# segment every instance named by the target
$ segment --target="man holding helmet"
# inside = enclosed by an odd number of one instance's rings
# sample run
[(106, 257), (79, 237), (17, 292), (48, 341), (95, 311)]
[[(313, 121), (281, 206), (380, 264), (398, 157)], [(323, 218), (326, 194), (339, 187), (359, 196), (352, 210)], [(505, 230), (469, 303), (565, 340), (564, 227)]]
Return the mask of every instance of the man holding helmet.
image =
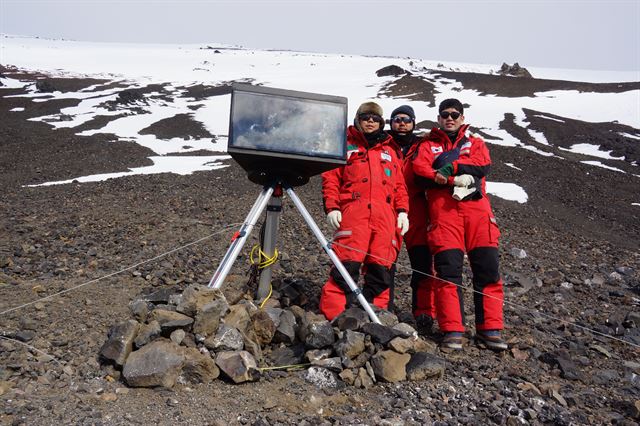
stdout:
[[(364, 276), (363, 295), (367, 301), (382, 309), (388, 309), (392, 276), (390, 270), (400, 247), (398, 234), (403, 235), (409, 228), (407, 191), (403, 174), (400, 148), (384, 130), (383, 108), (373, 102), (365, 102), (358, 108), (353, 126), (347, 128), (347, 165), (322, 173), (323, 201), (328, 222), (335, 231), (332, 247), (353, 279), (357, 283), (362, 269)], [(320, 311), (331, 321), (356, 299), (336, 267), (332, 267), (329, 278), (322, 289), (320, 300)]]
[(462, 339), (464, 331), (464, 313), (461, 287), (462, 283), (462, 273), (465, 251), (469, 259), (473, 275), (476, 334), (477, 340), (494, 350), (507, 350), (507, 345), (500, 334), (503, 328), (503, 286), (499, 271), (498, 237), (500, 233), (485, 190), (485, 177), (488, 173), (491, 163), (488, 149), (481, 138), (465, 134), (468, 128), (464, 123), (463, 106), (458, 99), (446, 99), (439, 105), (438, 128), (432, 129), (427, 141), (421, 145), (413, 162), (413, 169), (417, 178), (422, 178), (426, 184), (430, 223), (427, 236), (429, 245), (434, 257), (434, 265), (439, 279), (436, 291), (437, 320), (440, 328), (445, 334), (440, 346), (453, 349), (462, 349)]

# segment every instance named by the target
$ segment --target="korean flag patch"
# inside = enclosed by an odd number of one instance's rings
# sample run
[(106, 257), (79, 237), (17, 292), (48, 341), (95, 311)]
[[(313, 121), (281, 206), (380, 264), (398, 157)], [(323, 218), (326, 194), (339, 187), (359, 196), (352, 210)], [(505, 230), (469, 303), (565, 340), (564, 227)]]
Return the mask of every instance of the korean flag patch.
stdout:
[(434, 154), (443, 152), (443, 148), (440, 146), (432, 146), (431, 149)]
[(382, 160), (391, 161), (392, 161), (392, 157), (391, 156), (388, 152), (389, 151), (383, 151), (381, 154), (381, 156)]

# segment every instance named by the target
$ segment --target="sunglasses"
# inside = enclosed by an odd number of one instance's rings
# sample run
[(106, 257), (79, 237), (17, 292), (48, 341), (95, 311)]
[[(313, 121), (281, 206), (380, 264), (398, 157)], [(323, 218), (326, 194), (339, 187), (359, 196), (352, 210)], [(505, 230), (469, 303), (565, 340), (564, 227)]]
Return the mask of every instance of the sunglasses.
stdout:
[(375, 122), (383, 123), (384, 122), (381, 116), (374, 114), (364, 113), (366, 114), (360, 114), (357, 118), (361, 121), (367, 121), (372, 120)]
[(413, 120), (409, 117), (401, 117), (398, 116), (394, 117), (390, 120), (394, 123), (403, 123), (408, 124), (412, 122)]
[(457, 112), (452, 112), (444, 111), (439, 113), (440, 117), (444, 119), (448, 119), (450, 116), (453, 120), (457, 120), (461, 115), (461, 113)]

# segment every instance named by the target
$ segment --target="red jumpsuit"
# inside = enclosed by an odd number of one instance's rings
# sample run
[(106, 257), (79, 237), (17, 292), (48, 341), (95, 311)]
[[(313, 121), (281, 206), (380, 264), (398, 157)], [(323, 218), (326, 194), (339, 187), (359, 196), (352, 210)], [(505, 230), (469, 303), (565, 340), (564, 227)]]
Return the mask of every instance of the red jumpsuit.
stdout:
[(432, 256), (427, 244), (427, 229), (429, 222), (429, 218), (426, 195), (423, 186), (416, 184), (413, 168), (413, 160), (422, 141), (414, 140), (405, 155), (403, 169), (409, 200), (409, 230), (404, 234), (404, 239), (410, 259), (411, 266), (414, 271), (411, 278), (412, 296), (412, 311), (415, 318), (421, 315), (426, 315), (432, 318), (436, 317), (434, 283), (429, 275), (433, 275)]
[[(389, 300), (389, 288), (391, 281), (390, 267), (396, 259), (400, 244), (397, 218), (398, 212), (409, 210), (407, 192), (402, 171), (402, 163), (399, 148), (389, 135), (370, 148), (363, 134), (353, 126), (349, 126), (347, 133), (348, 155), (347, 165), (322, 173), (324, 206), (326, 212), (338, 209), (342, 212), (342, 222), (334, 234), (332, 247), (356, 283), (363, 266), (364, 282), (362, 293), (369, 302), (386, 310)], [(329, 321), (344, 311), (347, 304), (352, 302), (355, 297), (334, 266), (327, 281), (323, 287), (320, 299), (320, 310)]]
[[(429, 245), (434, 257), (434, 265), (439, 279), (436, 291), (437, 320), (443, 332), (464, 331), (464, 312), (461, 288), (464, 251), (468, 256), (473, 274), (476, 330), (501, 330), (503, 326), (503, 288), (498, 269), (498, 238), (500, 234), (485, 189), (485, 176), (489, 170), (491, 162), (488, 150), (482, 138), (465, 136), (468, 125), (460, 127), (457, 139), (452, 143), (445, 132), (437, 128), (432, 129), (427, 142), (421, 144), (413, 163), (414, 174), (427, 182), (427, 194), (430, 223), (427, 235)], [(453, 175), (469, 174), (475, 176), (481, 190), (474, 199), (455, 200), (452, 196), (453, 176), (448, 177), (448, 185), (437, 185), (434, 181), (436, 173), (432, 165), (442, 153), (458, 148), (460, 152), (457, 159), (451, 162), (453, 166)]]

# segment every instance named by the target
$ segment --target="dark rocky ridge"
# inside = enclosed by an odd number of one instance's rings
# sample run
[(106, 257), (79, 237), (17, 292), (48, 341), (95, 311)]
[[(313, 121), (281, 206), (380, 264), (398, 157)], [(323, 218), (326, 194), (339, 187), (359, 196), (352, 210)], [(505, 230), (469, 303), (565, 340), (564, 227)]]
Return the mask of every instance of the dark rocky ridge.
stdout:
[[(0, 394), (2, 423), (53, 424), (197, 423), (202, 424), (355, 424), (359, 423), (452, 424), (637, 424), (640, 395), (638, 348), (622, 342), (639, 344), (640, 216), (637, 195), (637, 177), (579, 164), (584, 157), (540, 146), (567, 159), (544, 157), (526, 150), (489, 145), (494, 163), (491, 181), (516, 182), (529, 193), (529, 202), (522, 204), (491, 198), (502, 231), (501, 258), (506, 287), (506, 317), (511, 351), (500, 356), (469, 344), (461, 354), (441, 354), (448, 361), (444, 379), (397, 385), (379, 384), (367, 390), (350, 388), (343, 390), (320, 389), (304, 381), (302, 372), (266, 372), (259, 382), (239, 387), (220, 382), (166, 390), (127, 389), (119, 379), (119, 372), (98, 365), (97, 354), (111, 324), (129, 316), (128, 303), (147, 288), (183, 288), (192, 283), (206, 284), (260, 190), (235, 163), (225, 169), (182, 176), (168, 174), (135, 176), (94, 183), (27, 188), (23, 185), (104, 172), (121, 171), (148, 163), (149, 150), (104, 136), (78, 137), (75, 129), (55, 129), (25, 118), (50, 114), (74, 102), (34, 103), (27, 99), (1, 97), (0, 103), (3, 125), (0, 129), (0, 211), (0, 312), (79, 285), (91, 283), (73, 291), (3, 314), (2, 332), (54, 356), (58, 363), (15, 342), (0, 339)], [(273, 274), (277, 280), (300, 282), (309, 300), (304, 308), (316, 310), (319, 289), (324, 281), (330, 263), (292, 205), (285, 201), (279, 240), (282, 257)], [(296, 191), (326, 235), (320, 199), (320, 181), (317, 177)], [(408, 258), (403, 250), (398, 262), (397, 297), (399, 314), (408, 312), (410, 301)], [(547, 120), (528, 117), (538, 131), (557, 133), (558, 145), (565, 136)], [(242, 278), (248, 270), (246, 248), (231, 273)], [(148, 262), (152, 258), (207, 236), (211, 238)], [(117, 275), (94, 283), (90, 281), (144, 262)], [(585, 331), (582, 326), (622, 340), (615, 340)], [(621, 162), (610, 163), (633, 172), (638, 168)], [(536, 92), (536, 79), (526, 79), (529, 91)], [(511, 255), (513, 249), (525, 249), (527, 258)], [(90, 82), (79, 80), (72, 87), (88, 87)], [(18, 105), (27, 108), (22, 112), (7, 112)], [(519, 135), (506, 120), (505, 129)], [(255, 231), (247, 248), (257, 242)], [(581, 124), (566, 120), (568, 127)], [(471, 293), (464, 294), (470, 307)]]

